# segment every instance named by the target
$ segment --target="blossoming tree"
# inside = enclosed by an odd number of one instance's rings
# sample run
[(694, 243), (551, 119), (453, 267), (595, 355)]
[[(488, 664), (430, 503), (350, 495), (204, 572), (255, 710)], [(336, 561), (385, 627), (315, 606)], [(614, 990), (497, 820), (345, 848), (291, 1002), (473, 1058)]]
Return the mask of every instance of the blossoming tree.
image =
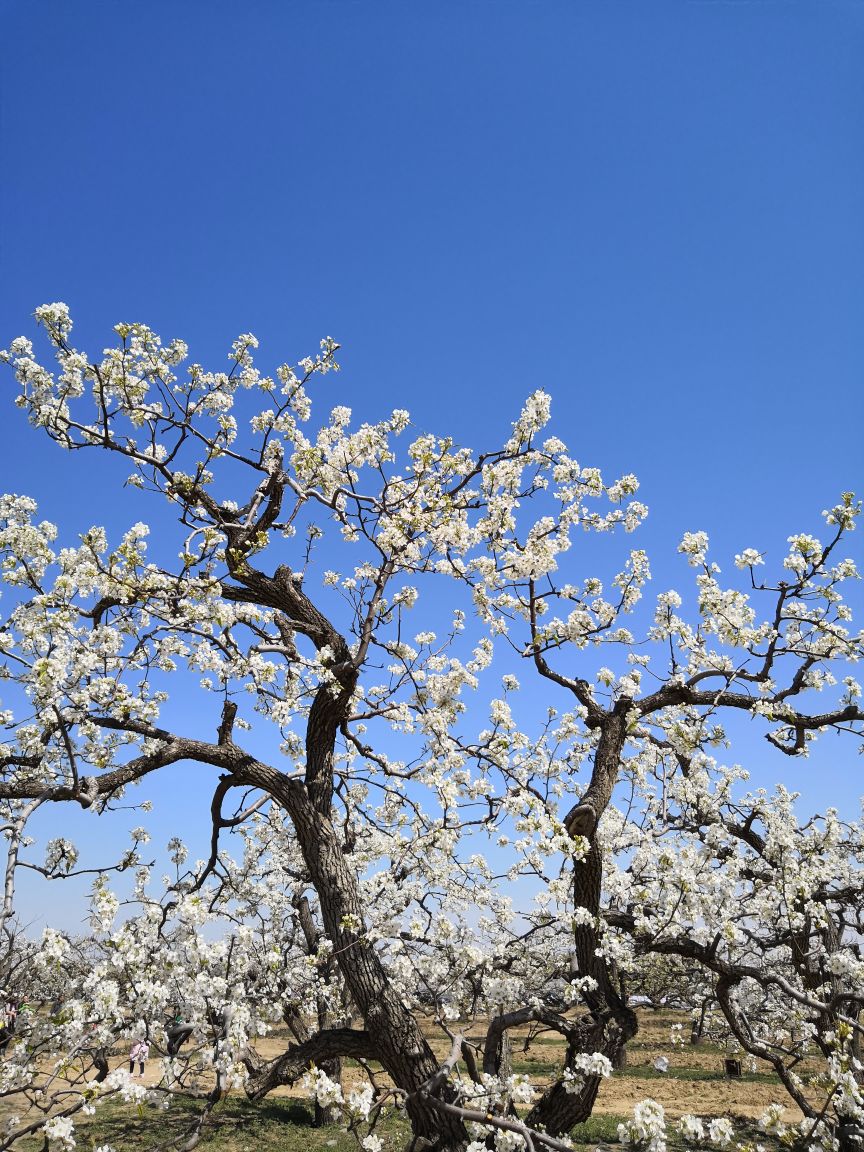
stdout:
[[(646, 617), (643, 593), (650, 576), (646, 554), (632, 550), (614, 574), (562, 577), (574, 532), (634, 531), (645, 515), (632, 475), (609, 484), (545, 435), (549, 398), (535, 392), (502, 447), (477, 455), (446, 438), (419, 434), (398, 454), (408, 413), (352, 429), (350, 411), (338, 407), (312, 436), (310, 385), (337, 367), (332, 340), (314, 357), (264, 376), (253, 362), (254, 336), (234, 342), (227, 371), (208, 371), (140, 324), (117, 325), (118, 343), (95, 360), (74, 348), (65, 305), (36, 310), (57, 362), (49, 369), (21, 337), (7, 350), (30, 422), (66, 449), (102, 451), (127, 461), (130, 484), (167, 500), (180, 527), (179, 555), (148, 558), (146, 525), (136, 523), (114, 547), (98, 527), (63, 548), (27, 497), (5, 496), (0, 507), (2, 570), (12, 600), (0, 637), (8, 710), (0, 789), (9, 843), (3, 924), (14, 925), (15, 869), (24, 866), (28, 820), (46, 806), (73, 804), (103, 814), (149, 774), (193, 761), (214, 769), (210, 858), (186, 869), (183, 843), (173, 844), (176, 873), (158, 893), (143, 855), (144, 827), (114, 869), (135, 871), (135, 913), (119, 923), (108, 861), (93, 886), (94, 941), (59, 1017), (31, 1011), (5, 1056), (3, 1090), (29, 1093), (50, 1138), (69, 1142), (73, 1113), (116, 1091), (143, 1100), (207, 1082), (200, 1122), (233, 1082), (257, 1098), (313, 1069), (318, 1102), (369, 1128), (390, 1100), (406, 1110), (416, 1137), (442, 1149), (484, 1144), (566, 1147), (566, 1133), (590, 1114), (599, 1086), (638, 1027), (625, 984), (644, 956), (665, 956), (695, 967), (743, 1047), (771, 1064), (807, 1119), (813, 1140), (828, 1140), (861, 1115), (855, 1048), (861, 1003), (859, 828), (829, 810), (801, 826), (788, 793), (743, 793), (743, 773), (719, 756), (739, 715), (760, 724), (776, 757), (804, 755), (818, 733), (861, 734), (860, 690), (845, 666), (861, 654), (842, 589), (857, 573), (840, 552), (859, 510), (851, 495), (828, 512), (829, 541), (793, 536), (782, 580), (760, 580), (761, 554), (748, 548), (735, 559), (748, 586), (724, 588), (703, 533), (686, 534), (680, 549), (696, 572), (695, 607), (664, 591)], [(509, 1071), (507, 1032), (521, 1024), (560, 1033), (566, 1051), (560, 1072), (541, 1090)], [(164, 1055), (161, 1087), (150, 1090), (107, 1068), (104, 1053), (114, 1041), (148, 1033)], [(542, 717), (519, 717), (517, 673), (541, 678), (558, 697)], [(188, 693), (190, 677), (210, 727), (165, 721), (170, 686)], [(794, 1072), (802, 1053), (823, 1058), (830, 1088), (816, 1105)], [(70, 941), (48, 930), (34, 965), (47, 973), (71, 962)], [(41, 868), (50, 877), (77, 870), (77, 846), (56, 837)], [(294, 1038), (282, 1055), (263, 1062), (252, 1041), (280, 1022)], [(369, 1090), (342, 1091), (337, 1070), (347, 1056), (368, 1069)], [(440, 1061), (421, 1022), (431, 1013), (451, 1049)], [(484, 1020), (486, 1041), (476, 1050), (457, 1021)], [(224, 830), (243, 835), (242, 860), (226, 854)], [(488, 682), (488, 722), (478, 721), (476, 700)], [(410, 622), (429, 600), (422, 629)], [(178, 1003), (185, 1019), (166, 1023)]]

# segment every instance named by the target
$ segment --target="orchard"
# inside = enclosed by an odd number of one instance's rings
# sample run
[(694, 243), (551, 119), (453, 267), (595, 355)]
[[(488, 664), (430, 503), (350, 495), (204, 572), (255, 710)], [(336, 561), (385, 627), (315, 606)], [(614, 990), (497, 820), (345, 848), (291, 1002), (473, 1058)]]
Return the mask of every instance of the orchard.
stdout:
[[(864, 715), (853, 667), (863, 651), (846, 595), (859, 576), (848, 547), (860, 506), (848, 492), (818, 518), (808, 507), (779, 564), (745, 540), (736, 556), (714, 557), (705, 531), (681, 531), (681, 590), (652, 590), (648, 554), (633, 546), (646, 513), (633, 474), (610, 480), (577, 460), (556, 433), (546, 393), (531, 394), (504, 444), (460, 448), (457, 427), (419, 434), (401, 409), (379, 423), (356, 423), (347, 407), (316, 417), (339, 346), (325, 339), (313, 357), (261, 371), (254, 336), (240, 335), (224, 364), (210, 371), (139, 323), (120, 323), (101, 357), (76, 349), (65, 304), (37, 308), (39, 346), (20, 336), (3, 354), (31, 429), (82, 460), (97, 452), (121, 459), (137, 508), (148, 497), (153, 514), (115, 539), (89, 523), (49, 524), (26, 494), (0, 501), (4, 611), (0, 633), (4, 730), (0, 795), (7, 848), (0, 981), (19, 1012), (2, 1051), (1, 1091), (19, 1110), (4, 1123), (0, 1149), (38, 1133), (50, 1148), (70, 1148), (90, 1115), (114, 1100), (166, 1107), (181, 1092), (198, 1101), (183, 1148), (205, 1141), (208, 1121), (231, 1092), (259, 1101), (281, 1085), (306, 1084), (323, 1120), (348, 1126), (366, 1152), (378, 1152), (387, 1115), (407, 1116), (415, 1149), (566, 1149), (639, 1027), (630, 996), (654, 980), (697, 1017), (708, 1003), (727, 1037), (767, 1066), (804, 1120), (785, 1139), (803, 1149), (849, 1148), (864, 1125), (860, 1051), (864, 1002), (862, 824), (830, 806), (801, 813), (792, 787), (750, 788), (752, 749), (780, 782), (817, 740), (860, 745)], [(25, 865), (58, 882), (79, 870), (80, 846), (59, 834), (34, 861), (27, 827), (47, 810), (86, 809), (99, 822), (139, 801), (148, 777), (207, 766), (210, 854), (196, 863), (180, 837), (169, 845), (173, 871), (162, 880), (147, 860), (147, 813), (122, 857), (103, 860), (92, 876), (91, 933), (81, 939), (51, 928), (33, 939), (16, 905), (16, 876)], [(561, 1037), (563, 1062), (543, 1084), (511, 1072), (509, 1033), (525, 1026)], [(665, 1148), (665, 1118), (648, 1100), (618, 1135), (631, 1147)], [(684, 1116), (678, 1129), (695, 1146), (737, 1147), (727, 1120)], [(160, 1081), (147, 1087), (106, 1054), (143, 1039)], [(255, 1043), (280, 1026), (292, 1036), (283, 1053), (263, 1059)], [(345, 1061), (363, 1070), (364, 1086), (343, 1081)]]

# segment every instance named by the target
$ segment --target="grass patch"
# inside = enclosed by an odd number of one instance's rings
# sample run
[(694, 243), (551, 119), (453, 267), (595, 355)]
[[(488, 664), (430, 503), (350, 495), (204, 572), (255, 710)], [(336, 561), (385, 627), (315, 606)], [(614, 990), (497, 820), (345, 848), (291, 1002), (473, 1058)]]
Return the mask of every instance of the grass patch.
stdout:
[[(356, 1139), (338, 1127), (314, 1128), (312, 1108), (292, 1098), (276, 1098), (255, 1104), (241, 1098), (229, 1097), (217, 1106), (198, 1146), (200, 1152), (359, 1152)], [(140, 1109), (133, 1105), (106, 1104), (95, 1116), (76, 1125), (77, 1152), (90, 1152), (107, 1143), (120, 1152), (168, 1152), (185, 1138), (201, 1103), (189, 1097), (177, 1096), (165, 1113), (149, 1105)], [(624, 1115), (597, 1115), (573, 1129), (574, 1152), (594, 1152), (600, 1146), (620, 1147), (616, 1127), (627, 1119)], [(391, 1114), (375, 1131), (383, 1139), (385, 1152), (402, 1152), (410, 1140), (410, 1128), (402, 1116)], [(780, 1152), (781, 1145), (749, 1125), (736, 1124), (736, 1138), (757, 1141), (768, 1152)], [(683, 1144), (669, 1121), (668, 1152), (692, 1152), (692, 1147)], [(34, 1137), (18, 1147), (34, 1152), (43, 1146), (41, 1137)]]
[[(336, 1126), (315, 1128), (312, 1108), (292, 1098), (276, 1098), (254, 1103), (243, 1098), (230, 1096), (215, 1108), (203, 1132), (199, 1148), (203, 1152), (357, 1152), (358, 1144), (353, 1136)], [(77, 1152), (90, 1152), (107, 1143), (119, 1152), (146, 1152), (150, 1149), (169, 1150), (183, 1141), (201, 1108), (201, 1101), (178, 1095), (166, 1112), (150, 1106), (106, 1104), (90, 1119), (81, 1118), (76, 1127)], [(409, 1140), (409, 1127), (401, 1117), (390, 1115), (376, 1130), (388, 1152), (399, 1152)], [(42, 1147), (40, 1139), (32, 1148)]]
[(574, 1143), (574, 1152), (583, 1150), (594, 1149), (598, 1143), (618, 1143), (617, 1125), (626, 1119), (622, 1116), (593, 1116), (583, 1124), (578, 1125), (573, 1129), (572, 1136)]
[[(639, 1050), (655, 1050), (659, 1048), (669, 1048), (670, 1042), (666, 1036), (657, 1039), (647, 1038), (639, 1038), (629, 1041), (626, 1046), (628, 1051)], [(691, 1045), (687, 1042), (678, 1049), (682, 1051), (691, 1051), (695, 1053), (714, 1053), (723, 1055), (727, 1052), (725, 1044), (704, 1040), (695, 1045)]]
[[(715, 1070), (682, 1066), (670, 1066), (666, 1072), (661, 1072), (650, 1065), (629, 1065), (612, 1073), (617, 1077), (629, 1077), (643, 1079), (673, 1079), (691, 1081), (725, 1081), (727, 1077), (722, 1069)], [(733, 1082), (740, 1083), (759, 1083), (780, 1084), (779, 1078), (773, 1073), (761, 1072), (753, 1073), (745, 1072)]]

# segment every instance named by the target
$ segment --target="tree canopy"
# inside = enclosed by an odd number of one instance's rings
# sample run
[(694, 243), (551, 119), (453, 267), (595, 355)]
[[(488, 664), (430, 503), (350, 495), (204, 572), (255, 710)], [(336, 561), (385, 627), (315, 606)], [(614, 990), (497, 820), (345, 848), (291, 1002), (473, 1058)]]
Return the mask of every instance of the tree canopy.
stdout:
[[(824, 513), (824, 539), (800, 531), (773, 576), (758, 549), (743, 544), (728, 584), (703, 532), (685, 532), (678, 548), (694, 574), (691, 588), (649, 595), (649, 556), (624, 544), (611, 573), (592, 563), (591, 536), (636, 532), (646, 514), (634, 475), (606, 480), (549, 431), (550, 397), (531, 394), (504, 444), (475, 453), (450, 435), (416, 434), (403, 410), (378, 423), (354, 425), (347, 407), (313, 421), (317, 378), (337, 369), (338, 346), (327, 338), (314, 356), (261, 373), (251, 333), (234, 341), (225, 370), (209, 371), (141, 324), (117, 324), (116, 342), (97, 359), (75, 348), (65, 304), (36, 309), (54, 364), (22, 336), (6, 352), (29, 423), (67, 450), (113, 454), (129, 463), (128, 483), (153, 495), (158, 559), (147, 552), (149, 527), (136, 522), (118, 542), (92, 527), (73, 544), (22, 495), (1, 498), (0, 539), (7, 608), (0, 633), (6, 731), (0, 797), (9, 849), (3, 910), (8, 995), (65, 1004), (23, 1012), (3, 1062), (4, 1088), (51, 1112), (9, 1129), (0, 1148), (39, 1126), (62, 1145), (76, 1112), (116, 1093), (142, 1099), (205, 1083), (190, 1148), (225, 1090), (238, 1086), (254, 1098), (309, 1074), (321, 1108), (342, 1110), (369, 1152), (378, 1152), (375, 1124), (384, 1107), (406, 1109), (416, 1137), (440, 1148), (564, 1147), (639, 1025), (629, 995), (655, 966), (712, 1004), (741, 1047), (770, 1064), (805, 1118), (801, 1137), (822, 1148), (864, 1118), (857, 1056), (864, 985), (860, 824), (830, 807), (802, 819), (788, 788), (750, 790), (733, 748), (743, 722), (758, 728), (779, 775), (819, 737), (860, 740), (864, 713), (850, 667), (862, 654), (845, 591), (859, 575), (845, 548), (860, 508), (848, 492)], [(210, 858), (188, 866), (183, 842), (171, 845), (176, 871), (160, 886), (142, 854), (147, 828), (93, 879), (93, 936), (81, 942), (49, 928), (39, 943), (20, 937), (14, 876), (25, 861), (28, 820), (46, 806), (74, 804), (101, 814), (135, 801), (135, 786), (153, 773), (191, 761), (212, 767)], [(526, 1023), (561, 1034), (567, 1050), (563, 1066), (539, 1089), (508, 1069), (507, 1031)], [(117, 1040), (148, 1037), (164, 1060), (164, 1084), (152, 1091), (107, 1068), (105, 1053)], [(59, 835), (40, 866), (47, 877), (75, 873), (79, 848)], [(279, 1022), (294, 1036), (283, 1055), (263, 1062), (252, 1042)], [(662, 1119), (643, 1112), (621, 1136), (633, 1143), (662, 1140)], [(344, 1057), (368, 1067), (369, 1090), (342, 1092), (338, 1067)], [(518, 699), (525, 677), (546, 684), (544, 714), (528, 716)], [(134, 898), (120, 916), (113, 870), (135, 870)], [(452, 1046), (442, 1064), (423, 1029), (430, 1016)], [(81, 1059), (80, 1075), (58, 1082), (52, 1061)], [(178, 724), (167, 702), (175, 684), (191, 714)], [(802, 1059), (821, 1061), (817, 1087), (800, 1077)], [(226, 829), (243, 838), (239, 860), (225, 850)], [(483, 1044), (468, 1043), (466, 1021), (485, 1027)], [(699, 1140), (697, 1117), (683, 1131)]]

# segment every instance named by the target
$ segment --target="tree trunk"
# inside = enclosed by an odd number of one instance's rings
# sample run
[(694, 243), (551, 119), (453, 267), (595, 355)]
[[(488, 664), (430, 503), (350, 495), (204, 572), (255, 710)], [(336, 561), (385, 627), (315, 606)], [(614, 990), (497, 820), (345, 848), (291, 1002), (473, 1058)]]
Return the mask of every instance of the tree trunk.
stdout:
[(308, 804), (304, 812), (292, 811), (301, 849), (319, 898), (325, 929), (333, 944), (342, 975), (361, 1014), (382, 1064), (396, 1085), (408, 1093), (407, 1107), (415, 1135), (424, 1137), (438, 1148), (462, 1147), (467, 1141), (467, 1133), (461, 1121), (433, 1110), (414, 1094), (438, 1069), (439, 1063), (412, 1014), (406, 1009), (392, 987), (373, 944), (363, 935), (363, 917), (357, 879), (345, 860), (334, 827), (328, 818)]
[[(318, 1128), (332, 1125), (338, 1123), (340, 1118), (340, 1112), (337, 1106), (322, 1107), (316, 1099), (314, 1107), (314, 1127)], [(323, 1061), (318, 1065), (331, 1081), (342, 1085), (342, 1058), (337, 1058), (330, 1060)]]
[[(309, 956), (315, 956), (321, 943), (321, 936), (314, 919), (307, 896), (297, 896), (293, 902), (306, 943)], [(314, 1127), (324, 1127), (338, 1123), (340, 1116), (340, 1111), (337, 1105), (323, 1106), (316, 1099), (314, 1105)], [(318, 1065), (328, 1078), (342, 1088), (342, 1071), (343, 1063), (341, 1057), (320, 1061)], [(317, 1002), (317, 1023), (319, 1033), (329, 1029), (333, 1026), (326, 1000), (323, 996), (319, 996)], [(334, 975), (335, 963), (332, 959), (325, 967), (324, 978), (329, 979)]]
[[(377, 1058), (395, 1083), (406, 1095), (406, 1107), (415, 1135), (437, 1150), (464, 1148), (469, 1136), (461, 1119), (434, 1110), (419, 1091), (436, 1073), (439, 1063), (413, 1015), (406, 1009), (392, 985), (372, 942), (365, 936), (363, 910), (357, 877), (344, 853), (330, 816), (313, 804), (305, 786), (298, 779), (289, 779), (253, 758), (244, 758), (233, 771), (246, 782), (265, 789), (289, 812), (308, 872), (319, 899), (324, 928), (352, 998), (362, 1016)], [(441, 1095), (447, 1099), (446, 1086)]]
[[(590, 922), (577, 924), (574, 930), (574, 962), (579, 976), (591, 976), (597, 983), (596, 989), (583, 994), (590, 1011), (579, 1043), (570, 1042), (564, 1066), (579, 1074), (575, 1058), (582, 1054), (601, 1053), (615, 1067), (621, 1059), (625, 1045), (638, 1031), (636, 1012), (628, 1007), (614, 985), (606, 960), (596, 955), (599, 943), (596, 925), (599, 912), (602, 883), (602, 850), (596, 838), (596, 820), (591, 830), (591, 847), (583, 859), (574, 862), (574, 907), (590, 911), (592, 918)], [(525, 1122), (533, 1127), (541, 1127), (553, 1135), (566, 1135), (577, 1124), (586, 1121), (591, 1115), (601, 1081), (600, 1076), (586, 1075), (577, 1091), (567, 1091), (564, 1081), (559, 1081), (549, 1089), (530, 1111)], [(600, 761), (603, 742), (597, 753)]]
[(711, 1001), (706, 998), (702, 1002), (698, 1019), (694, 1019), (691, 1029), (690, 1038), (691, 1045), (698, 1045), (701, 1041), (703, 1037), (708, 1008)]
[[(512, 1045), (509, 1033), (509, 1028), (503, 1026), (497, 1033), (494, 1044), (488, 1054), (484, 1054), (484, 1071), (500, 1078), (507, 1079), (512, 1073)], [(498, 1013), (498, 1021), (505, 1018), (504, 1006), (499, 1004)]]

